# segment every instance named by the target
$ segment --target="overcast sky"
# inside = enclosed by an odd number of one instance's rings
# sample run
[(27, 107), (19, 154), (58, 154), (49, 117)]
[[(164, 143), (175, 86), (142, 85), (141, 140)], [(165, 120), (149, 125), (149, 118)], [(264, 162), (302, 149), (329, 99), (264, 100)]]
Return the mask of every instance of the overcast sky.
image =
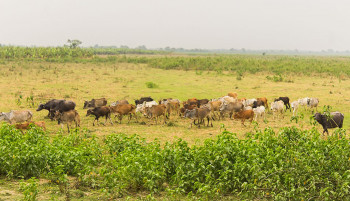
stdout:
[(346, 0), (220, 0), (211, 1), (201, 0), (83, 0), (0, 0), (0, 44), (48, 46), (60, 46), (66, 43), (67, 39), (78, 39), (82, 41), (84, 46), (101, 45), (126, 45), (130, 47), (144, 45), (148, 48), (173, 47), (213, 49), (226, 48), (271, 49), (327, 50), (325, 49), (344, 50), (350, 50), (350, 1)]

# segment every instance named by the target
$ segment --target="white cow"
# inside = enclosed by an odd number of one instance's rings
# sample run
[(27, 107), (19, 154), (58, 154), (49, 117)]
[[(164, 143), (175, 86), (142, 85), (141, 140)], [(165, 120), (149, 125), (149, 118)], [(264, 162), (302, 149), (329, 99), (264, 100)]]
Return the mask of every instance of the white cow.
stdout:
[(311, 109), (316, 108), (316, 112), (317, 110), (317, 109), (319, 102), (318, 98), (310, 98), (307, 103), (307, 106)]
[(244, 110), (252, 110), (254, 109), (250, 106), (247, 106), (242, 109)]
[(308, 103), (309, 99), (310, 98), (306, 97), (304, 98), (298, 99), (298, 105), (304, 107), (304, 109), (305, 109)]
[(271, 109), (273, 113), (273, 118), (274, 120), (276, 115), (277, 115), (277, 119), (280, 112), (282, 116), (282, 118), (284, 118), (283, 114), (284, 110), (284, 105), (283, 101), (279, 100), (281, 101), (276, 101), (271, 104)]
[(258, 117), (266, 119), (265, 118), (265, 108), (264, 106), (260, 106), (256, 108), (251, 109), (254, 111), (255, 117), (255, 121), (259, 120), (258, 119)]
[(6, 121), (10, 123), (11, 124), (24, 122), (26, 121), (30, 121), (32, 119), (33, 113), (31, 111), (27, 110), (21, 111), (17, 111), (11, 110), (10, 112), (6, 113), (0, 112), (0, 121)]
[(234, 98), (229, 96), (225, 96), (223, 97), (222, 97), (216, 100), (223, 102), (221, 103), (224, 104), (228, 104), (232, 102), (234, 103), (238, 100)]
[(293, 110), (293, 115), (294, 117), (296, 112), (296, 115), (298, 110), (300, 103), (299, 105), (299, 101), (300, 99), (297, 101), (293, 101), (291, 104), (291, 106)]

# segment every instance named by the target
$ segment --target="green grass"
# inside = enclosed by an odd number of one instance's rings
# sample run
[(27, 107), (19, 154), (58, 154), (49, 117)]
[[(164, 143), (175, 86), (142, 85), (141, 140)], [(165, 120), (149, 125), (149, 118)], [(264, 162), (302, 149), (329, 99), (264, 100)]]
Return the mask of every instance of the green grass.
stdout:
[[(34, 112), (34, 120), (39, 121), (45, 120), (49, 132), (55, 135), (60, 128), (57, 123), (46, 119), (47, 111), (35, 112), (38, 105), (53, 98), (74, 100), (77, 104), (77, 108), (82, 120), (82, 127), (87, 128), (99, 136), (117, 132), (125, 133), (130, 135), (135, 133), (151, 141), (157, 138), (163, 141), (171, 141), (181, 138), (192, 144), (202, 142), (207, 138), (214, 138), (220, 131), (220, 125), (224, 124), (229, 131), (236, 132), (242, 137), (244, 133), (252, 130), (252, 126), (242, 127), (238, 121), (232, 121), (227, 118), (223, 121), (214, 121), (214, 128), (189, 129), (190, 121), (176, 117), (171, 117), (170, 122), (174, 122), (175, 126), (155, 125), (147, 119), (141, 118), (147, 125), (141, 125), (133, 120), (128, 125), (124, 119), (122, 124), (92, 126), (93, 117), (85, 117), (86, 112), (83, 108), (83, 102), (88, 99), (106, 97), (109, 103), (122, 99), (126, 99), (133, 103), (135, 99), (145, 96), (150, 96), (157, 100), (170, 97), (184, 100), (195, 97), (200, 99), (205, 98), (211, 99), (223, 96), (230, 92), (237, 92), (239, 97), (253, 98), (266, 96), (269, 102), (278, 96), (289, 96), (291, 101), (304, 97), (318, 97), (320, 101), (320, 106), (331, 105), (334, 109), (345, 113), (345, 128), (349, 127), (350, 119), (346, 118), (349, 114), (350, 103), (348, 97), (350, 97), (350, 80), (345, 77), (342, 79), (329, 75), (306, 76), (293, 73), (282, 75), (294, 82), (275, 82), (266, 78), (271, 73), (243, 74), (241, 80), (236, 79), (237, 73), (226, 71), (220, 73), (213, 71), (204, 71), (198, 74), (194, 71), (166, 70), (151, 68), (144, 64), (116, 63), (59, 63), (20, 61), (0, 64), (0, 74), (2, 78), (0, 82), (0, 110), (5, 112), (11, 110), (29, 109)], [(259, 121), (259, 127), (264, 128), (270, 126), (275, 129), (285, 126), (295, 125), (301, 128), (310, 128), (308, 119), (312, 112), (301, 110), (306, 116), (299, 124), (290, 122), (291, 113), (287, 111), (285, 119), (273, 120), (271, 114), (267, 115), (268, 123)], [(148, 88), (144, 83), (151, 82), (158, 84), (159, 88)], [(321, 130), (321, 126), (317, 127)]]

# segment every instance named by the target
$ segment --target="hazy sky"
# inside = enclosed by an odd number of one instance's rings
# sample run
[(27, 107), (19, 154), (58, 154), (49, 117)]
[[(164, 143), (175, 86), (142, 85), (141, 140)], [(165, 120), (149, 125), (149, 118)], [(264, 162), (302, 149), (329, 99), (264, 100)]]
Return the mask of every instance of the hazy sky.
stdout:
[(51, 46), (64, 45), (68, 39), (78, 39), (82, 41), (84, 46), (98, 45), (126, 45), (133, 47), (144, 45), (149, 48), (173, 47), (213, 49), (218, 48), (277, 49), (320, 50), (324, 49), (345, 50), (350, 49), (350, 1), (346, 0), (217, 0), (208, 1), (202, 0), (81, 0), (0, 0), (0, 44)]

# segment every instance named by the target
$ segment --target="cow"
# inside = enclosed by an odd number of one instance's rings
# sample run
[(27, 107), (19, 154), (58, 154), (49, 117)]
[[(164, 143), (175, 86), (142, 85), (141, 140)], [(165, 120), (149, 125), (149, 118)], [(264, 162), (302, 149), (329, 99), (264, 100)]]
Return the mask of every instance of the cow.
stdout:
[(271, 109), (273, 113), (273, 118), (274, 120), (276, 115), (277, 115), (277, 119), (279, 115), (280, 112), (282, 116), (282, 118), (284, 118), (283, 114), (284, 110), (284, 102), (281, 100), (277, 101), (276, 101), (272, 103), (271, 104)]
[(33, 115), (34, 114), (30, 111), (28, 110), (20, 111), (16, 111), (12, 110), (8, 113), (0, 112), (0, 121), (6, 121), (10, 123), (11, 124), (17, 123), (21, 123), (26, 121), (30, 121), (32, 119)]
[(241, 119), (241, 122), (243, 126), (245, 126), (244, 123), (246, 119), (250, 120), (251, 124), (252, 123), (254, 116), (254, 111), (252, 110), (243, 110), (234, 114), (234, 119)]
[(232, 114), (235, 112), (238, 112), (244, 109), (244, 105), (241, 103), (237, 102), (233, 103), (232, 102), (227, 104), (222, 104), (220, 108), (220, 118), (224, 118), (224, 114), (227, 113), (229, 113), (230, 120), (232, 118)]
[(298, 104), (299, 106), (303, 106), (305, 110), (306, 108), (306, 107), (308, 104), (310, 98), (306, 97), (304, 98), (298, 99)]
[(163, 99), (159, 101), (159, 104), (162, 104), (167, 105), (168, 102), (179, 103), (179, 105), (181, 101), (178, 99), (166, 98), (168, 99)]
[(258, 117), (266, 119), (265, 118), (265, 106), (260, 106), (256, 108), (254, 108), (252, 109), (255, 115), (255, 121), (259, 120), (258, 119)]
[(261, 97), (263, 98), (257, 98), (258, 103), (260, 101), (261, 101), (265, 104), (263, 106), (266, 108), (268, 108), (268, 102), (266, 97)]
[(111, 124), (113, 125), (113, 124), (110, 117), (111, 112), (111, 108), (108, 106), (102, 106), (100, 107), (96, 107), (93, 109), (91, 109), (87, 110), (87, 112), (86, 116), (94, 115), (95, 117), (94, 121), (93, 122), (93, 126), (95, 126), (95, 122), (97, 119), (97, 125), (100, 117), (105, 117), (106, 119), (104, 124), (106, 124), (107, 120), (108, 119), (109, 119)]
[(198, 106), (198, 99), (196, 98), (192, 98), (190, 99), (186, 100), (188, 101), (184, 101), (182, 102), (183, 106), (186, 104), (190, 105), (194, 105)]
[(307, 106), (311, 109), (316, 108), (316, 112), (317, 110), (317, 108), (319, 103), (319, 99), (317, 98), (309, 98), (307, 104)]
[(253, 110), (253, 107), (249, 106), (247, 106), (242, 109), (244, 110)]
[(154, 118), (157, 125), (158, 118), (161, 116), (164, 116), (164, 125), (166, 122), (166, 106), (162, 104), (158, 105), (154, 105), (151, 107), (147, 107), (145, 110), (145, 115), (149, 117), (151, 121)]
[(197, 100), (197, 106), (199, 109), (201, 105), (204, 105), (210, 102), (209, 101), (208, 99), (199, 99), (201, 100)]
[(155, 101), (152, 101), (148, 102), (143, 102), (143, 104), (140, 104), (136, 106), (136, 112), (139, 112), (144, 113), (146, 107), (152, 107), (153, 105), (157, 105), (159, 104)]
[(244, 101), (243, 102), (243, 103), (245, 107), (249, 106), (253, 107), (254, 103), (257, 102), (257, 99), (248, 99)]
[(294, 101), (291, 103), (291, 107), (293, 110), (293, 115), (294, 117), (296, 113), (297, 114), (298, 109), (300, 104), (299, 105), (299, 101)]
[(237, 93), (233, 92), (228, 93), (228, 96), (233, 97), (235, 99), (237, 99)]
[(238, 100), (234, 98), (229, 96), (225, 96), (220, 98), (217, 100), (223, 103), (221, 104), (227, 104), (232, 102), (233, 103), (237, 101)]
[(128, 122), (129, 123), (132, 117), (133, 114), (135, 118), (138, 123), (138, 119), (136, 115), (136, 106), (132, 104), (124, 104), (122, 105), (118, 105), (109, 107), (111, 108), (111, 112), (115, 114), (115, 118), (117, 115), (119, 119), (119, 123), (121, 124), (123, 116), (125, 115), (129, 115)]
[[(198, 127), (200, 127), (200, 124), (203, 123), (205, 124), (204, 119), (207, 118), (208, 124), (207, 122), (207, 127), (209, 127), (209, 123), (212, 118), (210, 115), (211, 111), (208, 107), (201, 107), (203, 108), (198, 108), (191, 110), (186, 110), (183, 117), (185, 118), (189, 118), (193, 120), (193, 124), (195, 124), (195, 120), (198, 120)], [(211, 122), (211, 127), (213, 127), (212, 120)], [(191, 123), (191, 129), (192, 127), (192, 121)]]
[(166, 105), (166, 109), (168, 117), (169, 118), (171, 113), (175, 113), (177, 116), (179, 113), (180, 108), (180, 104), (181, 103), (177, 102), (168, 101)]
[(142, 97), (138, 100), (135, 100), (135, 105), (142, 104), (144, 103), (142, 102), (149, 102), (155, 100), (153, 98), (149, 97)]
[(252, 106), (250, 107), (255, 108), (262, 106), (265, 106), (265, 103), (261, 100), (256, 99), (258, 100), (254, 101)]
[(222, 102), (220, 101), (211, 101), (209, 102), (211, 111), (213, 115), (213, 117), (217, 118), (216, 117), (215, 111), (216, 112), (220, 112), (220, 108), (222, 104)]
[(90, 108), (94, 108), (98, 107), (105, 106), (107, 105), (107, 101), (106, 98), (102, 98), (98, 99), (93, 99), (90, 101), (86, 101), (85, 100), (83, 109)]
[(49, 101), (44, 104), (41, 104), (39, 105), (37, 110), (35, 111), (40, 111), (44, 109), (48, 110), (49, 112), (47, 116), (51, 118), (52, 118), (51, 110), (55, 108), (59, 103), (60, 102), (65, 100), (63, 100), (53, 99)]
[(317, 122), (322, 125), (323, 129), (323, 135), (326, 131), (329, 135), (328, 128), (335, 128), (337, 127), (342, 128), (343, 124), (344, 116), (344, 114), (337, 111), (338, 112), (331, 112), (329, 117), (326, 116), (328, 115), (317, 113), (314, 114), (314, 117)]
[(115, 102), (113, 102), (109, 105), (111, 106), (115, 106), (121, 104), (128, 104), (130, 103), (126, 100), (119, 100)]
[(52, 121), (54, 117), (56, 112), (57, 111), (62, 112), (60, 113), (67, 111), (74, 110), (76, 106), (76, 104), (72, 101), (60, 100), (56, 106), (51, 109), (50, 110), (51, 114), (50, 118)]
[(25, 130), (29, 129), (31, 124), (34, 125), (35, 125), (42, 128), (45, 132), (46, 128), (45, 123), (44, 121), (32, 122), (34, 121), (28, 121), (30, 122), (20, 123), (16, 124), (15, 127), (17, 129)]
[(69, 110), (71, 111), (66, 111), (62, 112), (56, 111), (55, 114), (54, 119), (57, 120), (59, 125), (61, 124), (62, 130), (63, 128), (63, 124), (67, 124), (68, 134), (70, 131), (69, 126), (74, 120), (76, 127), (80, 127), (80, 117), (77, 111), (75, 110)]
[(284, 105), (286, 106), (286, 110), (288, 110), (288, 108), (291, 112), (291, 109), (289, 101), (289, 97), (281, 97), (274, 99), (274, 102), (279, 101), (283, 101)]

